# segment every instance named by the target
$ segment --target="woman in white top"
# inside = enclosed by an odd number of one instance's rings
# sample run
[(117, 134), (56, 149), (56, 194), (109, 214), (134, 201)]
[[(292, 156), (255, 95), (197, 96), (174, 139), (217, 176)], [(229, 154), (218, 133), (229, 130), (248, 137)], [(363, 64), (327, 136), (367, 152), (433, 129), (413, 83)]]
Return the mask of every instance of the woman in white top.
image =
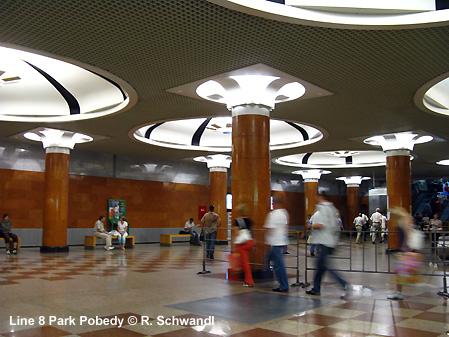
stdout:
[(128, 231), (128, 224), (123, 216), (120, 216), (119, 220), (117, 223), (117, 231), (119, 232), (118, 239), (119, 245), (122, 250), (125, 250), (126, 237), (128, 236), (127, 229)]

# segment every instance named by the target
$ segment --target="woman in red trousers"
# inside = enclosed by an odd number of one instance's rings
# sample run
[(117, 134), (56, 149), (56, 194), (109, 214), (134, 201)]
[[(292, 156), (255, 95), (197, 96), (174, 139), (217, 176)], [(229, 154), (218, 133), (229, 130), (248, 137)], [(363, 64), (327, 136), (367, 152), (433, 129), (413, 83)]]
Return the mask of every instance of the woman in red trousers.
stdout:
[(234, 224), (237, 230), (234, 242), (237, 251), (240, 255), (242, 268), (244, 272), (245, 278), (243, 286), (250, 287), (254, 287), (254, 281), (252, 275), (251, 267), (249, 263), (249, 251), (253, 248), (254, 244), (252, 237), (251, 232), (252, 221), (248, 217), (248, 207), (243, 204), (236, 207), (236, 210), (238, 218), (235, 219)]

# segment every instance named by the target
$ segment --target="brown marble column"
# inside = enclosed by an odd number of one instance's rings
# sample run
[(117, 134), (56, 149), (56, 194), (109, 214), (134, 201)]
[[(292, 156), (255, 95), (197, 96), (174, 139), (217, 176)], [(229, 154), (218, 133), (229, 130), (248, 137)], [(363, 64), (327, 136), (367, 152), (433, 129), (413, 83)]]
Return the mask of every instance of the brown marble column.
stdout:
[[(387, 151), (386, 178), (387, 182), (388, 208), (396, 207), (402, 207), (411, 213), (411, 174), (410, 151), (406, 150), (397, 150), (393, 151)], [(390, 233), (390, 249), (400, 249), (400, 237), (398, 233)], [(396, 215), (395, 217), (392, 213), (388, 225), (390, 231), (398, 231)]]
[(211, 167), (210, 170), (209, 198), (210, 204), (215, 206), (215, 211), (219, 216), (221, 220), (221, 226), (217, 234), (217, 240), (227, 240), (227, 222), (226, 194), (227, 194), (227, 168), (217, 168)]
[[(262, 264), (264, 248), (261, 246), (264, 241), (262, 229), (267, 215), (270, 210), (270, 196), (271, 192), (270, 181), (270, 153), (269, 149), (270, 131), (270, 120), (268, 114), (269, 110), (262, 106), (240, 106), (233, 109), (232, 140), (232, 162), (231, 169), (233, 204), (233, 220), (235, 217), (235, 207), (241, 204), (246, 204), (249, 208), (251, 218), (254, 224), (254, 233), (258, 247), (255, 258), (256, 263)], [(262, 269), (259, 266), (254, 269)]]
[(62, 148), (47, 148), (45, 167), (45, 194), (44, 207), (43, 234), (42, 245), (40, 249), (41, 252), (59, 252), (68, 251), (67, 240), (68, 214), (69, 182), (69, 150)]
[(353, 226), (353, 222), (354, 220), (358, 215), (360, 211), (359, 196), (359, 185), (353, 184), (348, 184), (347, 187), (347, 217), (346, 222), (348, 226), (347, 230), (351, 230)]
[(312, 215), (314, 214), (317, 197), (318, 189), (318, 179), (308, 178), (307, 177), (304, 181), (304, 185), (305, 207), (305, 212), (304, 216), (305, 232), (309, 231), (308, 230), (308, 225), (307, 221), (308, 217), (308, 214)]

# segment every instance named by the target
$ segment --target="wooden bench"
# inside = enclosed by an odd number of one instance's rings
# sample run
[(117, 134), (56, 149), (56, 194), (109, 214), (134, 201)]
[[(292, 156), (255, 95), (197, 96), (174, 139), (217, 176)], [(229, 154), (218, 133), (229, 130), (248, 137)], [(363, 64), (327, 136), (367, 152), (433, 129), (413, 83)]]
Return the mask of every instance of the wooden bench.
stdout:
[[(21, 240), (19, 236), (18, 238), (17, 247), (17, 249), (20, 249), (20, 244)], [(4, 241), (6, 240), (2, 237), (1, 239), (0, 237), (0, 241)], [(10, 243), (12, 244), (12, 242), (10, 239)]]
[[(103, 239), (96, 236), (85, 236), (84, 245), (86, 249), (94, 249), (94, 248), (96, 245), (96, 240), (99, 239)], [(126, 240), (125, 247), (128, 248), (134, 248), (135, 242), (135, 236), (131, 235), (126, 236)], [(112, 239), (116, 239), (119, 237), (117, 236), (112, 236)]]
[(173, 242), (172, 239), (175, 238), (186, 237), (184, 238), (189, 238), (192, 236), (189, 234), (160, 234), (160, 245), (163, 246), (171, 246)]

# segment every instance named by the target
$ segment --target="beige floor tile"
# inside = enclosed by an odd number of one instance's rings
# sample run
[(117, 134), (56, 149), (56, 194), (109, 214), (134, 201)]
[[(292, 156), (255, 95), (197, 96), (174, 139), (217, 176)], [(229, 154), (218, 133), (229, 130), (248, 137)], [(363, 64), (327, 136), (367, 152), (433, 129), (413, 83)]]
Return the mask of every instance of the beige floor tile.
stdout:
[(368, 334), (374, 334), (378, 331), (389, 326), (389, 325), (385, 324), (362, 321), (359, 321), (355, 319), (350, 319), (342, 322), (337, 323), (330, 326), (328, 327), (338, 329), (358, 332)]
[(398, 323), (397, 326), (427, 331), (438, 333), (443, 333), (449, 331), (449, 323), (443, 323), (432, 321), (417, 319), (412, 318), (405, 320)]

